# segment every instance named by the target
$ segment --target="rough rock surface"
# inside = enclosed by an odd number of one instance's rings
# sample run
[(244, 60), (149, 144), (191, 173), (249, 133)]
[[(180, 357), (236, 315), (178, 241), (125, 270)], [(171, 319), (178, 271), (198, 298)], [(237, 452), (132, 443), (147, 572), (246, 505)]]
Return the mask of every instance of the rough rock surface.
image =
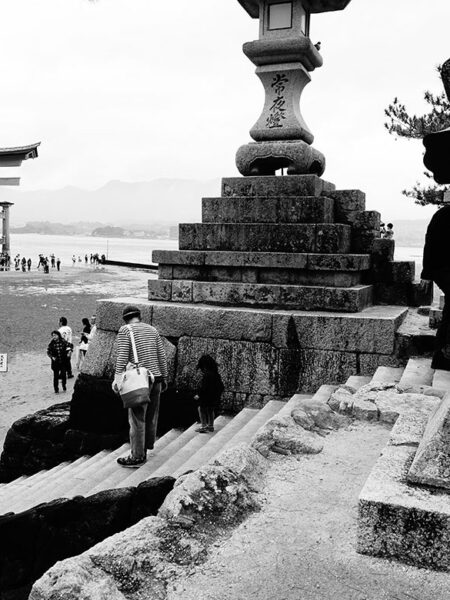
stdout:
[(352, 390), (347, 386), (340, 387), (332, 394), (328, 402), (331, 408), (343, 414), (347, 414), (363, 420), (376, 420), (387, 423), (395, 423), (399, 415), (422, 413), (428, 415), (439, 403), (443, 392), (427, 386), (413, 387), (406, 388), (394, 383), (369, 383), (352, 394)]
[(447, 394), (430, 417), (407, 477), (408, 481), (442, 488), (450, 489), (450, 420), (449, 416), (450, 408), (450, 394)]

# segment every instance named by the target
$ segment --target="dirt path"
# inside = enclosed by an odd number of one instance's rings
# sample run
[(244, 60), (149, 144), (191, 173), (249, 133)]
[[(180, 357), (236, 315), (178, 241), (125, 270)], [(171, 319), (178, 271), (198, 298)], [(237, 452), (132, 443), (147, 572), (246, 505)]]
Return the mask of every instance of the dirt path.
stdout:
[(401, 564), (359, 555), (355, 551), (357, 504), (358, 495), (369, 473), (388, 437), (389, 431), (380, 426), (358, 423), (349, 430), (341, 430), (327, 437), (323, 453), (313, 456), (275, 459), (269, 472), (267, 484), (267, 499), (264, 508), (237, 528), (229, 539), (217, 544), (206, 564), (194, 569), (188, 578), (175, 582), (168, 595), (169, 600), (440, 600), (450, 599), (450, 575), (406, 566)]

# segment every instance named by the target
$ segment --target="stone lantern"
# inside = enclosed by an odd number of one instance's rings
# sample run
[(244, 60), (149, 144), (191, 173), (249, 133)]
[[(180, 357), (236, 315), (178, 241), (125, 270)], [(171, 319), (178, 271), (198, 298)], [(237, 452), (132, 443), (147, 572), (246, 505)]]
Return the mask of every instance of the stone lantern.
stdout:
[(322, 65), (322, 58), (317, 47), (313, 45), (309, 37), (311, 13), (341, 10), (347, 6), (351, 0), (238, 0), (251, 17), (260, 20), (259, 39), (245, 44), (242, 49), (246, 55), (257, 67), (256, 72), (265, 89), (265, 102), (262, 114), (249, 132), (255, 142), (243, 146), (237, 151), (236, 164), (242, 175), (273, 175), (279, 168), (287, 168), (287, 174), (323, 174), (325, 167), (325, 156), (311, 146), (314, 136), (303, 119), (300, 109), (300, 98), (303, 90), (311, 78), (309, 73)]

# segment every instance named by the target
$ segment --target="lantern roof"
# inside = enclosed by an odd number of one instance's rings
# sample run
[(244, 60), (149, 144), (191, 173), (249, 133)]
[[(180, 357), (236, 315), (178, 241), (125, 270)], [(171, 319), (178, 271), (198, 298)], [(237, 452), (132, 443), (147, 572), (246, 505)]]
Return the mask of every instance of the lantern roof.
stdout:
[[(351, 0), (302, 0), (302, 3), (305, 9), (312, 13), (328, 12), (332, 11), (343, 10), (349, 4)], [(259, 18), (259, 10), (262, 0), (239, 0), (240, 3), (252, 18)]]

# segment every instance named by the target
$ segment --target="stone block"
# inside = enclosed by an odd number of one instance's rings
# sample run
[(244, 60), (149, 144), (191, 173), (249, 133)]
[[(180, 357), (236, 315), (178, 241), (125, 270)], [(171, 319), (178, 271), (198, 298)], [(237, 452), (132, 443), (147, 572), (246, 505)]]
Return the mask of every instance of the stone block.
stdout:
[(111, 374), (113, 358), (116, 354), (115, 344), (117, 335), (117, 331), (106, 331), (101, 329), (97, 329), (96, 334), (90, 342), (86, 357), (82, 366), (81, 373), (86, 375), (103, 378), (107, 377)]
[(379, 412), (377, 407), (375, 403), (365, 399), (357, 395), (353, 395), (352, 415), (357, 419), (362, 420), (373, 421), (377, 421), (379, 417)]
[(197, 362), (202, 354), (210, 354), (217, 362), (226, 391), (253, 394), (265, 394), (278, 396), (279, 369), (278, 364), (278, 352), (270, 344), (257, 342), (237, 341), (232, 343), (225, 339), (181, 337), (178, 344), (178, 358), (176, 384), (180, 388), (196, 389), (198, 382), (198, 375), (196, 369)]
[(152, 253), (152, 263), (185, 265), (203, 265), (205, 261), (205, 253), (201, 251), (188, 251), (166, 250), (154, 250)]
[(164, 279), (169, 280), (174, 278), (173, 273), (173, 269), (174, 269), (172, 265), (167, 265), (159, 263), (158, 268), (158, 279)]
[(421, 413), (410, 413), (401, 415), (398, 418), (392, 429), (388, 444), (394, 446), (405, 445), (417, 447), (422, 440), (428, 420), (428, 416)]
[(167, 303), (155, 303), (153, 310), (153, 319), (152, 323), (163, 336), (178, 338), (187, 336), (194, 337), (270, 342), (272, 335), (272, 315), (266, 312), (249, 309), (195, 306), (190, 306)]
[(416, 446), (399, 445), (386, 447), (367, 480), (359, 496), (357, 546), (359, 553), (396, 560), (418, 567), (450, 571), (450, 554), (448, 550), (450, 542), (450, 496), (409, 485), (405, 480), (407, 471), (416, 451)]
[(374, 240), (378, 239), (380, 234), (378, 230), (362, 230), (354, 228), (352, 231), (351, 244), (351, 248), (352, 252), (356, 253), (369, 254), (372, 252)]
[(394, 261), (390, 263), (391, 273), (391, 278), (394, 283), (401, 283), (414, 282), (415, 276), (415, 263), (412, 261)]
[[(172, 272), (170, 277), (159, 277), (160, 279), (189, 280), (201, 280), (204, 276), (204, 266), (190, 265), (186, 265), (184, 264), (180, 265), (172, 265)], [(163, 272), (161, 269), (161, 263), (159, 266), (158, 273)]]
[(361, 353), (359, 357), (360, 371), (360, 375), (373, 375), (373, 374), (379, 366), (395, 367), (401, 366), (402, 362), (398, 357), (392, 354), (365, 353)]
[(441, 294), (439, 298), (439, 309), (442, 310), (444, 309), (445, 303), (445, 295), (443, 294)]
[(246, 269), (239, 267), (227, 267), (205, 266), (202, 279), (204, 281), (222, 281), (241, 282), (243, 279), (243, 275)]
[(375, 265), (382, 263), (388, 262), (392, 262), (394, 259), (395, 245), (395, 241), (392, 239), (378, 238), (373, 241), (372, 250), (372, 260)]
[(411, 294), (411, 283), (401, 283), (377, 282), (373, 284), (374, 296), (374, 300), (375, 304), (392, 305), (411, 306), (410, 300)]
[(171, 300), (175, 302), (193, 302), (193, 282), (188, 280), (180, 280), (178, 281), (173, 281), (172, 286)]
[(307, 268), (311, 270), (352, 271), (361, 271), (370, 269), (370, 256), (367, 254), (307, 254)]
[(395, 344), (395, 333), (406, 314), (407, 310), (399, 307), (371, 307), (356, 315), (292, 313), (273, 313), (273, 342), (276, 347), (294, 347), (353, 352), (385, 354), (389, 355), (394, 352)]
[(221, 192), (223, 197), (244, 196), (261, 196), (265, 197), (272, 196), (278, 197), (293, 196), (319, 196), (325, 192), (328, 197), (329, 193), (335, 189), (334, 185), (321, 179), (315, 175), (290, 175), (285, 177), (271, 176), (259, 176), (239, 177), (223, 178)]
[(361, 283), (361, 273), (353, 271), (349, 272), (340, 272), (320, 270), (315, 271), (309, 270), (287, 269), (260, 269), (257, 278), (259, 283), (270, 284), (276, 284), (335, 287), (351, 287)]
[(122, 316), (123, 309), (128, 305), (137, 306), (141, 312), (141, 317), (144, 322), (151, 324), (152, 316), (152, 306), (146, 298), (132, 297), (118, 298), (97, 301), (96, 318), (97, 328), (107, 331), (112, 331), (117, 332), (124, 323)]
[(308, 196), (300, 198), (280, 198), (278, 201), (278, 221), (289, 223), (334, 223), (334, 203), (332, 199), (324, 196), (320, 197), (315, 197)]
[(448, 393), (436, 407), (436, 408), (430, 416), (413, 462), (410, 468), (407, 476), (407, 480), (412, 483), (417, 483), (438, 488), (450, 489), (450, 449), (449, 445), (450, 433), (450, 393)]
[(368, 230), (380, 231), (380, 213), (377, 211), (370, 210), (372, 211), (364, 211), (356, 214), (354, 222), (355, 229), (356, 228), (363, 231)]
[(160, 300), (165, 301), (170, 300), (172, 295), (172, 280), (154, 280), (150, 279), (148, 282), (148, 301), (156, 301)]
[(365, 211), (365, 194), (358, 190), (337, 190), (326, 194), (334, 200), (335, 208), (335, 222), (337, 223), (354, 224), (359, 213)]
[(337, 253), (346, 253), (350, 251), (351, 243), (351, 229), (349, 226), (337, 224), (318, 224), (316, 227), (316, 240), (314, 252), (327, 254), (328, 253), (336, 254)]
[[(313, 252), (316, 248), (316, 226), (309, 224), (282, 225), (272, 224), (180, 224), (179, 248), (186, 250), (218, 250), (270, 252)], [(341, 232), (344, 242), (330, 232), (324, 235), (326, 243), (329, 237), (330, 252), (339, 252), (345, 245), (345, 231)]]
[(276, 306), (280, 304), (280, 286), (272, 285), (219, 282), (194, 282), (193, 291), (193, 302), (200, 303), (230, 305)]
[(301, 350), (301, 370), (299, 378), (298, 388), (304, 392), (313, 392), (325, 383), (344, 383), (349, 377), (357, 372), (357, 354), (350, 352), (337, 352), (309, 349)]

